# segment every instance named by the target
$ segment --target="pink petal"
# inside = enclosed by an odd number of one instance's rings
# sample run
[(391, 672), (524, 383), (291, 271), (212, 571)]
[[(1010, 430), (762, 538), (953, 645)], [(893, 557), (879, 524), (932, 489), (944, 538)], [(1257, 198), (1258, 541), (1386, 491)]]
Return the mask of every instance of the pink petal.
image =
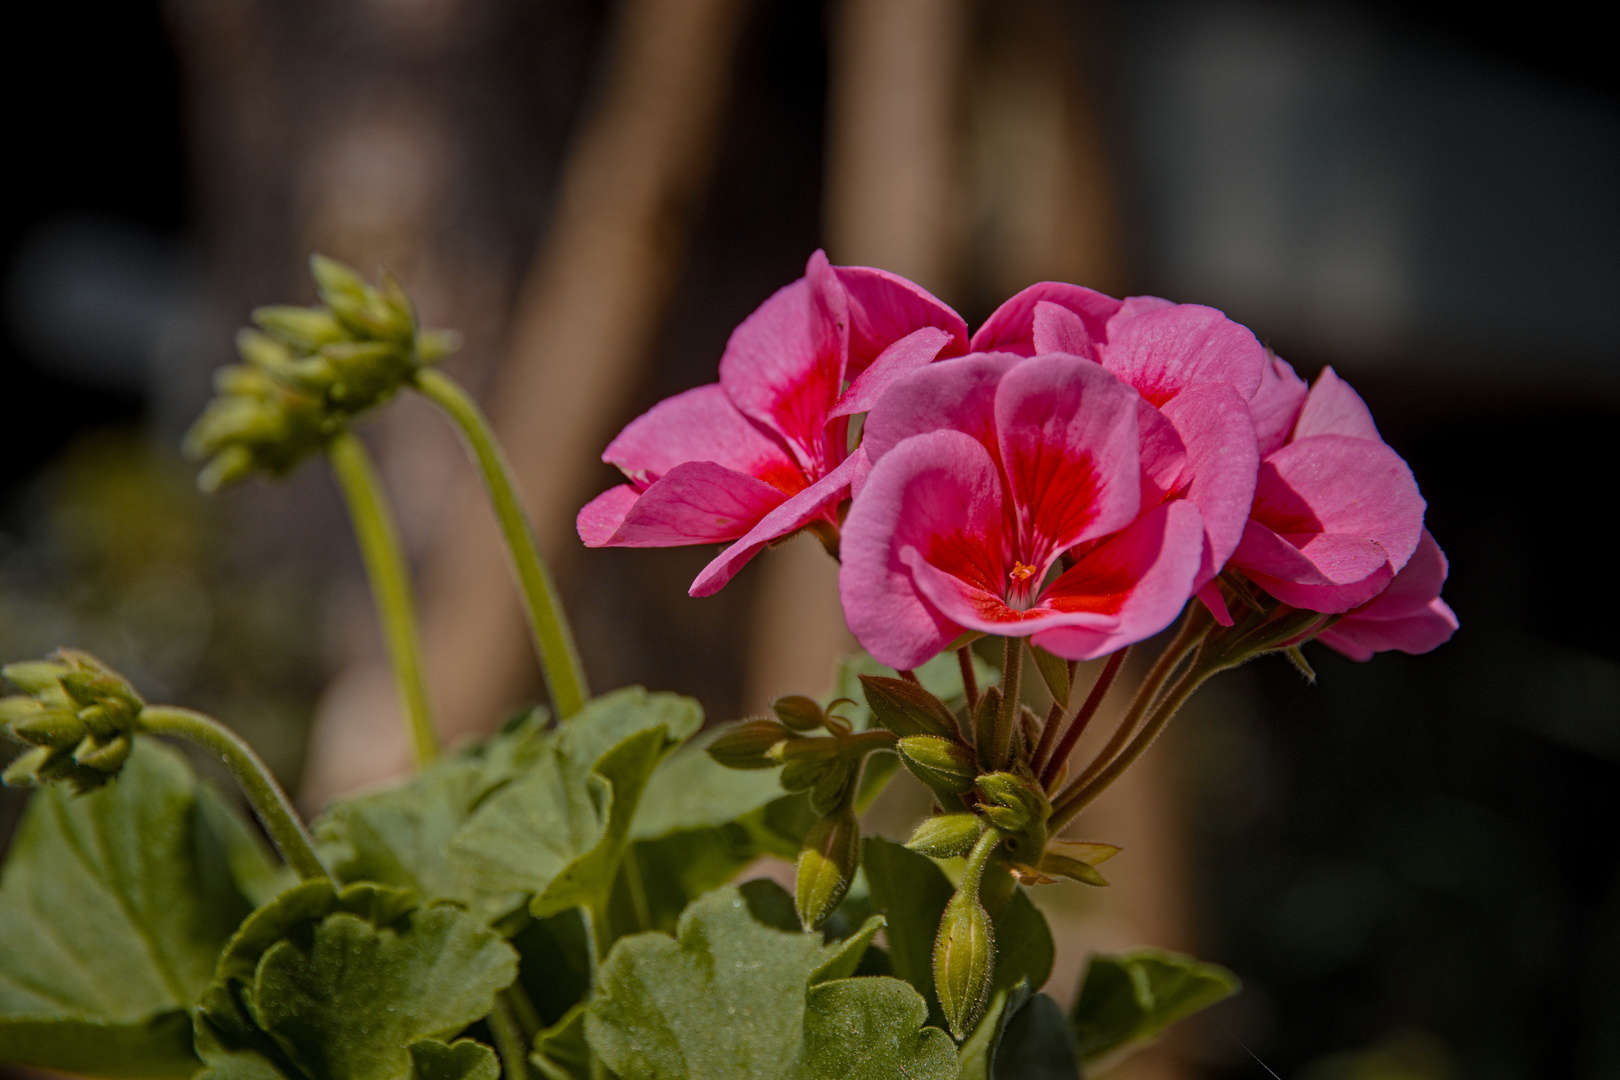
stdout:
[(592, 548), (607, 546), (613, 535), (623, 523), (625, 515), (640, 496), (640, 492), (630, 485), (619, 485), (602, 493), (585, 506), (579, 513), (576, 520), (576, 529), (583, 543)]
[(729, 541), (747, 532), (754, 524), (783, 502), (783, 493), (764, 482), (710, 462), (686, 462), (673, 469), (643, 493), (626, 511), (621, 524), (602, 546), (633, 547), (658, 547)]
[(1404, 567), (1420, 540), (1425, 504), (1407, 465), (1392, 449), (1382, 443), (1340, 435), (1319, 435), (1296, 440), (1268, 457), (1261, 465), (1251, 517), (1276, 533), (1293, 538), (1320, 532), (1375, 541), (1388, 555), (1392, 574)]
[(1248, 578), (1262, 589), (1291, 607), (1331, 614), (1349, 610), (1364, 603), (1384, 590), (1394, 575), (1386, 564), (1359, 582), (1343, 585), (1328, 585), (1306, 584), (1274, 577), (1261, 572), (1245, 568), (1243, 572)]
[(1137, 417), (1140, 436), (1141, 474), (1142, 479), (1141, 512), (1150, 511), (1182, 487), (1188, 464), (1187, 447), (1176, 427), (1165, 414), (1138, 395), (1137, 402)]
[(1086, 326), (1090, 339), (1099, 342), (1105, 339), (1108, 321), (1120, 307), (1120, 301), (1090, 289), (1059, 282), (1044, 282), (1026, 288), (1002, 304), (973, 335), (970, 348), (976, 352), (1005, 351), (1028, 357), (1035, 353), (1033, 338), (1035, 308), (1042, 300), (1054, 303), (1079, 315)]
[(855, 380), (891, 345), (922, 327), (935, 327), (946, 331), (948, 338), (941, 351), (946, 356), (959, 356), (967, 352), (968, 337), (966, 324), (954, 310), (911, 281), (887, 271), (865, 267), (836, 267), (836, 273), (847, 291), (849, 302), (849, 357), (844, 378)]
[(1096, 346), (1080, 315), (1063, 306), (1042, 300), (1035, 305), (1032, 339), (1035, 354), (1061, 352), (1092, 359), (1096, 358)]
[(1047, 354), (1020, 363), (1006, 373), (995, 392), (995, 419), (1017, 525), (1026, 542), (1025, 558), (1050, 559), (1071, 546), (1115, 532), (1134, 519), (1140, 508), (1140, 447), (1137, 419), (1137, 395), (1095, 363), (1065, 354)]
[(1242, 538), (1254, 497), (1259, 461), (1254, 429), (1248, 407), (1231, 386), (1217, 384), (1189, 389), (1165, 404), (1162, 412), (1175, 426), (1186, 447), (1188, 483), (1183, 496), (1199, 508), (1206, 533), (1206, 546), (1195, 588), (1212, 580), (1232, 555)]
[(901, 551), (902, 562), (911, 570), (914, 583), (926, 599), (944, 615), (963, 628), (997, 635), (1021, 637), (1063, 626), (1074, 626), (1105, 635), (1120, 624), (1117, 615), (1107, 612), (1083, 610), (1059, 613), (1044, 605), (1025, 610), (1011, 607), (997, 589), (988, 588), (978, 581), (961, 577), (931, 564), (918, 549), (908, 546)]
[(1218, 311), (1198, 305), (1175, 305), (1151, 309), (1126, 320), (1116, 316), (1109, 324), (1107, 342), (1100, 349), (1103, 366), (1140, 392), (1149, 402), (1160, 406), (1185, 389), (1201, 384), (1228, 383), (1247, 402), (1260, 388), (1267, 353), (1248, 329), (1228, 319)]
[(618, 467), (640, 490), (647, 487), (679, 464), (689, 461), (710, 461), (764, 481), (789, 494), (805, 486), (803, 473), (785, 449), (754, 425), (734, 407), (719, 384), (707, 384), (666, 399), (626, 426), (604, 451), (603, 460)]
[(852, 505), (841, 532), (840, 593), (848, 626), (867, 651), (881, 662), (904, 670), (916, 667), (957, 637), (962, 630), (927, 600), (916, 584), (905, 553), (914, 552), (944, 572), (985, 590), (996, 588), (1003, 573), (1001, 544), (1002, 494), (998, 470), (984, 446), (970, 436), (951, 430), (936, 430), (901, 441), (876, 462), (858, 500)]
[(847, 352), (848, 322), (847, 297), (821, 251), (812, 254), (804, 278), (779, 290), (733, 331), (720, 361), (720, 382), (733, 404), (743, 413), (783, 437), (806, 472), (817, 476), (830, 466), (826, 434), (828, 414), (841, 389)]
[(1336, 586), (1357, 583), (1377, 572), (1388, 563), (1387, 553), (1373, 540), (1332, 534), (1298, 534), (1293, 537), (1283, 537), (1257, 521), (1249, 520), (1241, 540), (1231, 559), (1232, 565), (1249, 573), (1311, 586)]
[(1383, 441), (1367, 407), (1359, 395), (1337, 376), (1331, 367), (1325, 367), (1311, 388), (1293, 430), (1293, 440), (1319, 435), (1343, 435), (1379, 442)]
[(951, 341), (949, 333), (936, 327), (924, 327), (909, 334), (885, 349), (853, 382), (830, 412), (829, 417), (847, 416), (869, 411), (886, 389), (901, 377), (932, 362)]
[(1350, 620), (1389, 620), (1406, 618), (1427, 611), (1431, 602), (1439, 596), (1449, 573), (1449, 566), (1445, 556), (1428, 530), (1424, 529), (1414, 555), (1386, 589), (1378, 597), (1347, 615), (1338, 625)]
[(1261, 456), (1265, 457), (1279, 449), (1287, 442), (1307, 395), (1307, 385), (1295, 373), (1289, 364), (1274, 355), (1269, 355), (1269, 362), (1264, 369), (1260, 389), (1249, 403)]
[(984, 444), (991, 453), (999, 455), (994, 422), (995, 391), (1005, 374), (1024, 359), (1011, 353), (976, 353), (969, 356), (932, 363), (893, 383), (868, 415), (862, 430), (862, 444), (874, 464), (903, 440), (919, 434), (947, 428), (965, 432)]
[(1077, 621), (1037, 632), (1034, 643), (1067, 660), (1089, 660), (1157, 634), (1174, 620), (1189, 600), (1202, 553), (1204, 528), (1198, 509), (1185, 501), (1175, 501), (1162, 506), (1088, 553), (1047, 588), (1039, 607), (1070, 617), (1086, 612), (1111, 615), (1117, 622), (1111, 627), (1089, 627)]
[(1175, 306), (1174, 302), (1156, 296), (1144, 295), (1128, 297), (1121, 303), (1117, 311), (1109, 318), (1107, 330), (1110, 335), (1116, 327), (1147, 312)]
[(848, 494), (850, 482), (858, 467), (865, 462), (864, 456), (857, 454), (847, 459), (829, 474), (777, 506), (758, 520), (756, 524), (709, 563), (693, 582), (688, 594), (695, 597), (712, 595), (729, 582), (748, 561), (771, 541), (790, 535), (815, 520), (824, 516)]
[(1228, 609), (1219, 587), (1214, 581), (1210, 581), (1197, 590), (1196, 595), (1219, 625), (1229, 627), (1234, 625), (1234, 621)]
[(1460, 625), (1456, 615), (1442, 599), (1435, 597), (1427, 603), (1421, 611), (1397, 619), (1379, 620), (1363, 620), (1349, 616), (1319, 634), (1316, 638), (1352, 659), (1363, 661), (1370, 659), (1375, 652), (1397, 650), (1416, 655), (1428, 652), (1450, 640)]

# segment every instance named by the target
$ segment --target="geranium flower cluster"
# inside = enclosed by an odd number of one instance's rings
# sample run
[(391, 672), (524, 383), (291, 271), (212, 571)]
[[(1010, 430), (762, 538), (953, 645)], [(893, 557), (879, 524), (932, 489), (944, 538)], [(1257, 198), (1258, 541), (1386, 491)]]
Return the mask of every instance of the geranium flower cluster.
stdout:
[(582, 509), (577, 528), (587, 546), (729, 545), (693, 581), (692, 596), (712, 595), (762, 548), (809, 529), (841, 560), (840, 594), (849, 628), (875, 659), (910, 670), (968, 634), (1016, 636), (1068, 661), (1097, 658), (1158, 633), (1196, 596), (1221, 625), (1232, 625), (1231, 603), (1264, 592), (1271, 607), (1321, 613), (1294, 641), (1314, 637), (1356, 660), (1390, 648), (1420, 654), (1448, 640), (1459, 623), (1439, 594), (1448, 570), (1444, 556), (1423, 525), (1425, 506), (1409, 467), (1382, 439), (1363, 401), (1330, 367), (1309, 387), (1248, 330), (1212, 308), (1143, 296), (1119, 300), (1074, 284), (1038, 283), (1008, 300), (970, 337), (960, 315), (912, 282), (878, 269), (833, 266), (817, 251), (801, 279), (778, 291), (735, 330), (720, 361), (720, 380), (666, 400), (627, 426), (602, 455), (629, 479)]

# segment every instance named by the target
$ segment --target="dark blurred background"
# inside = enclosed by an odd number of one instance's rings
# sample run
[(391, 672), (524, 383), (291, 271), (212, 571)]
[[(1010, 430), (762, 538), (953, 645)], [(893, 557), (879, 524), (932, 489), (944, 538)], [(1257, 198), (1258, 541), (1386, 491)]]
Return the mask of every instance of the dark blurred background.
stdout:
[[(573, 511), (614, 477), (595, 457), (619, 426), (662, 396), (711, 380), (728, 331), (824, 245), (835, 262), (878, 264), (916, 278), (975, 322), (1016, 289), (1047, 277), (1219, 306), (1309, 375), (1330, 363), (1365, 395), (1388, 441), (1412, 463), (1453, 570), (1446, 592), (1463, 629), (1435, 654), (1353, 664), (1316, 647), (1317, 686), (1278, 661), (1241, 669), (1208, 691), (1086, 831), (1128, 846), (1108, 896), (1048, 900), (1065, 953), (1050, 991), (1066, 998), (1086, 949), (1149, 943), (1192, 950), (1238, 971), (1245, 993), (1114, 1076), (1349, 1080), (1620, 1076), (1620, 828), (1601, 817), (1620, 784), (1620, 596), (1602, 516), (1620, 457), (1620, 116), (1611, 43), (1564, 4), (1503, 20), (1451, 3), (1068, 3), (1061, 0), (226, 0), (19, 8), (6, 80), (12, 189), (0, 212), (0, 655), (11, 661), (70, 644), (92, 649), (157, 697), (212, 710), (246, 733), (311, 809), (403, 761), (390, 685), (342, 507), (322, 467), (204, 500), (175, 449), (253, 305), (313, 299), (303, 261), (311, 249), (401, 274), (431, 323), (461, 328), (468, 346), (449, 368), (483, 395), (509, 444), (599, 689), (634, 681), (690, 693), (727, 720), (788, 689), (813, 689), (846, 638), (827, 589), (831, 565), (800, 543), (760, 560), (715, 599), (685, 597), (709, 550), (583, 552), (572, 538)], [(441, 723), (471, 736), (539, 693), (491, 529), (448, 429), (408, 400), (368, 424), (416, 566)], [(0, 814), (8, 830), (23, 796), (6, 791)]]

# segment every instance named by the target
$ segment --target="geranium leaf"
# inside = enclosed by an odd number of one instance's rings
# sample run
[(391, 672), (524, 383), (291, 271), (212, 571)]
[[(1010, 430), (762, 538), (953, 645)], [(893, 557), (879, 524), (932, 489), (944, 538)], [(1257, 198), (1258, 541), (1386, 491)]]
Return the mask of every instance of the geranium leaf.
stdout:
[(992, 1077), (996, 1080), (1080, 1080), (1081, 1074), (1070, 1026), (1060, 1005), (1046, 994), (1036, 994), (1013, 1012), (1003, 1029), (994, 1053)]
[(1005, 1029), (1011, 1017), (1031, 997), (1027, 983), (1020, 983), (1017, 987), (999, 990), (992, 995), (979, 1023), (959, 1048), (960, 1080), (992, 1080), (995, 1055)]
[(435, 1040), (426, 1040), (413, 1043), (409, 1048), (411, 1063), (410, 1080), (500, 1080), (500, 1066), (497, 1056), (490, 1047), (469, 1039), (462, 1039), (449, 1044)]
[(589, 1076), (590, 1054), (585, 1038), (584, 1023), (586, 1005), (581, 1003), (570, 1010), (551, 1027), (539, 1033), (535, 1039), (530, 1061), (547, 1080), (586, 1080)]
[(252, 905), (243, 890), (274, 875), (262, 846), (232, 808), (198, 781), (178, 754), (143, 737), (116, 781), (81, 797), (51, 787), (34, 792), (13, 843), (0, 884), (0, 1061), (113, 1077), (189, 1077), (198, 1064), (190, 1046), (185, 1011), (208, 984), (221, 949)]
[(518, 777), (488, 797), (472, 814), (450, 842), (450, 854), (471, 889), (486, 893), (520, 891), (532, 895), (531, 912), (540, 918), (576, 906), (598, 906), (607, 899), (619, 867), (639, 798), (658, 762), (701, 723), (701, 712), (695, 701), (670, 694), (650, 694), (639, 688), (627, 688), (593, 700), (571, 719)]
[(1119, 955), (1096, 955), (1091, 960), (1071, 1016), (1079, 1057), (1088, 1068), (1134, 1045), (1149, 1041), (1168, 1025), (1235, 993), (1241, 985), (1231, 971), (1181, 955), (1148, 948)]
[(653, 932), (620, 939), (603, 966), (598, 994), (586, 1011), (587, 1040), (604, 1063), (623, 1080), (676, 1080), (725, 1076), (739, 1080), (855, 1080), (868, 1077), (956, 1078), (953, 1044), (941, 1030), (924, 1028), (926, 1005), (906, 984), (887, 978), (841, 979), (810, 986), (815, 972), (846, 957), (839, 945), (823, 946), (819, 935), (778, 930), (758, 922), (740, 891), (723, 887), (695, 902), (682, 917), (675, 938)]

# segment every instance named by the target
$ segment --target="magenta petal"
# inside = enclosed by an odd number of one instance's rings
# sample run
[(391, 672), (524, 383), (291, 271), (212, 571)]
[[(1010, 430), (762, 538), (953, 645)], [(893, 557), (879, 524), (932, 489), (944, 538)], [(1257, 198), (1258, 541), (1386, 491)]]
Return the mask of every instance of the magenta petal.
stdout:
[(1260, 388), (1248, 404), (1254, 423), (1260, 455), (1264, 458), (1279, 449), (1287, 442), (1307, 395), (1307, 387), (1288, 363), (1272, 354), (1264, 369)]
[(976, 354), (932, 363), (894, 382), (869, 413), (862, 431), (862, 444), (874, 464), (905, 438), (941, 429), (954, 429), (970, 435), (985, 445), (992, 454), (999, 454), (994, 426), (994, 392), (1005, 374), (1024, 359), (1011, 353)]
[(952, 430), (936, 430), (901, 441), (876, 462), (858, 500), (853, 503), (841, 531), (840, 593), (848, 626), (865, 649), (880, 662), (903, 670), (919, 666), (955, 638), (962, 630), (926, 599), (915, 583), (905, 552), (912, 551), (939, 569), (987, 592), (997, 586), (1003, 571), (1000, 531), (1002, 493), (998, 470), (984, 446), (970, 436)]
[(1270, 576), (1244, 567), (1244, 574), (1262, 589), (1291, 607), (1331, 614), (1347, 611), (1367, 602), (1385, 589), (1394, 575), (1387, 564), (1361, 581), (1345, 585), (1327, 585), (1303, 584)]
[(1196, 591), (1196, 595), (1219, 625), (1229, 627), (1234, 625), (1234, 621), (1229, 611), (1219, 587), (1214, 581), (1209, 581)]
[(626, 514), (640, 496), (640, 492), (629, 485), (619, 485), (602, 493), (585, 506), (579, 513), (576, 520), (576, 529), (583, 543), (592, 548), (607, 546), (612, 537), (622, 524)]
[(1370, 411), (1357, 393), (1338, 377), (1331, 367), (1326, 367), (1319, 375), (1306, 398), (1293, 430), (1294, 440), (1319, 435), (1341, 435), (1382, 442)]
[(959, 577), (930, 564), (917, 549), (908, 546), (901, 552), (902, 560), (912, 573), (914, 583), (925, 598), (944, 615), (963, 628), (997, 635), (1022, 637), (1061, 626), (1079, 627), (1095, 633), (1106, 633), (1119, 627), (1119, 616), (1108, 612), (1084, 610), (1057, 612), (1043, 605), (1023, 611), (1012, 608), (1001, 595), (976, 581)]
[(963, 355), (967, 350), (967, 325), (954, 310), (911, 281), (887, 271), (865, 267), (836, 267), (836, 272), (848, 295), (849, 307), (849, 357), (844, 378), (855, 380), (892, 344), (923, 327), (937, 327), (949, 335), (941, 349), (945, 356)]
[(1028, 356), (1035, 354), (1033, 336), (1035, 309), (1040, 302), (1047, 301), (1067, 309), (1080, 316), (1092, 341), (1104, 341), (1108, 320), (1120, 309), (1120, 301), (1090, 289), (1060, 282), (1042, 282), (1024, 289), (1002, 304), (973, 335), (970, 348), (975, 352), (1002, 351)]
[(1130, 319), (1115, 318), (1109, 325), (1107, 342), (1100, 349), (1103, 366), (1136, 389), (1153, 404), (1161, 406), (1184, 389), (1207, 383), (1229, 383), (1246, 402), (1260, 387), (1267, 354), (1251, 332), (1214, 309), (1197, 305), (1176, 305), (1148, 310)]
[(1421, 611), (1395, 619), (1382, 620), (1364, 620), (1349, 616), (1319, 634), (1317, 639), (1353, 659), (1364, 661), (1371, 658), (1375, 652), (1397, 650), (1416, 655), (1428, 652), (1450, 640), (1460, 625), (1456, 615), (1442, 599), (1436, 597), (1426, 603)]
[(1174, 621), (1190, 597), (1203, 546), (1204, 527), (1198, 509), (1185, 501), (1167, 503), (1088, 553), (1048, 587), (1039, 606), (1069, 616), (1083, 612), (1110, 613), (1118, 622), (1111, 628), (1091, 628), (1077, 622), (1037, 633), (1035, 643), (1064, 659), (1090, 660), (1151, 636)]
[(1413, 556), (1386, 589), (1373, 600), (1347, 615), (1345, 620), (1393, 620), (1421, 614), (1429, 609), (1430, 602), (1439, 596), (1449, 573), (1448, 561), (1432, 535), (1425, 528)]
[(1232, 565), (1249, 573), (1311, 586), (1336, 586), (1359, 582), (1387, 565), (1387, 555), (1376, 542), (1364, 538), (1317, 534), (1289, 537), (1280, 535), (1251, 518), (1246, 524), (1242, 539), (1230, 560)]
[(659, 547), (729, 541), (745, 533), (784, 500), (782, 492), (761, 481), (710, 462), (688, 462), (676, 467), (645, 491), (625, 513), (623, 521), (604, 546), (633, 547)]
[(755, 525), (709, 563), (693, 582), (688, 594), (695, 597), (712, 595), (729, 582), (748, 561), (771, 541), (787, 536), (824, 515), (846, 496), (851, 478), (864, 458), (856, 453), (829, 474), (777, 506), (758, 520)]
[(1107, 322), (1107, 333), (1112, 334), (1117, 327), (1147, 312), (1176, 306), (1173, 301), (1150, 295), (1126, 297)]
[(829, 417), (845, 416), (869, 411), (888, 387), (901, 377), (932, 362), (951, 340), (949, 333), (936, 327), (924, 327), (913, 332), (891, 345), (857, 377), (829, 413)]
[(709, 461), (757, 478), (790, 493), (804, 485), (803, 473), (785, 449), (765, 434), (734, 407), (719, 384), (707, 384), (666, 399), (626, 426), (604, 451), (603, 460), (618, 467), (639, 488), (643, 489), (684, 461)]
[(1093, 362), (1064, 354), (1046, 354), (1024, 361), (1006, 372), (995, 393), (995, 419), (1003, 462), (1019, 531), (1031, 539), (1028, 556), (1053, 557), (1072, 546), (1117, 531), (1133, 520), (1140, 510), (1140, 450), (1136, 394)]
[(1097, 359), (1096, 346), (1080, 315), (1060, 305), (1044, 300), (1036, 304), (1033, 325), (1032, 342), (1036, 354), (1059, 352), (1080, 356), (1089, 359)]
[(1163, 412), (1138, 396), (1137, 401), (1137, 417), (1140, 436), (1141, 474), (1142, 480), (1141, 507), (1144, 512), (1157, 506), (1181, 487), (1188, 464), (1187, 447), (1175, 426)]
[(1219, 384), (1188, 389), (1164, 405), (1163, 414), (1174, 424), (1186, 447), (1188, 484), (1184, 491), (1185, 498), (1199, 508), (1206, 533), (1206, 550), (1195, 587), (1201, 587), (1218, 573), (1235, 551), (1243, 534), (1254, 498), (1259, 456), (1249, 409), (1233, 387)]

